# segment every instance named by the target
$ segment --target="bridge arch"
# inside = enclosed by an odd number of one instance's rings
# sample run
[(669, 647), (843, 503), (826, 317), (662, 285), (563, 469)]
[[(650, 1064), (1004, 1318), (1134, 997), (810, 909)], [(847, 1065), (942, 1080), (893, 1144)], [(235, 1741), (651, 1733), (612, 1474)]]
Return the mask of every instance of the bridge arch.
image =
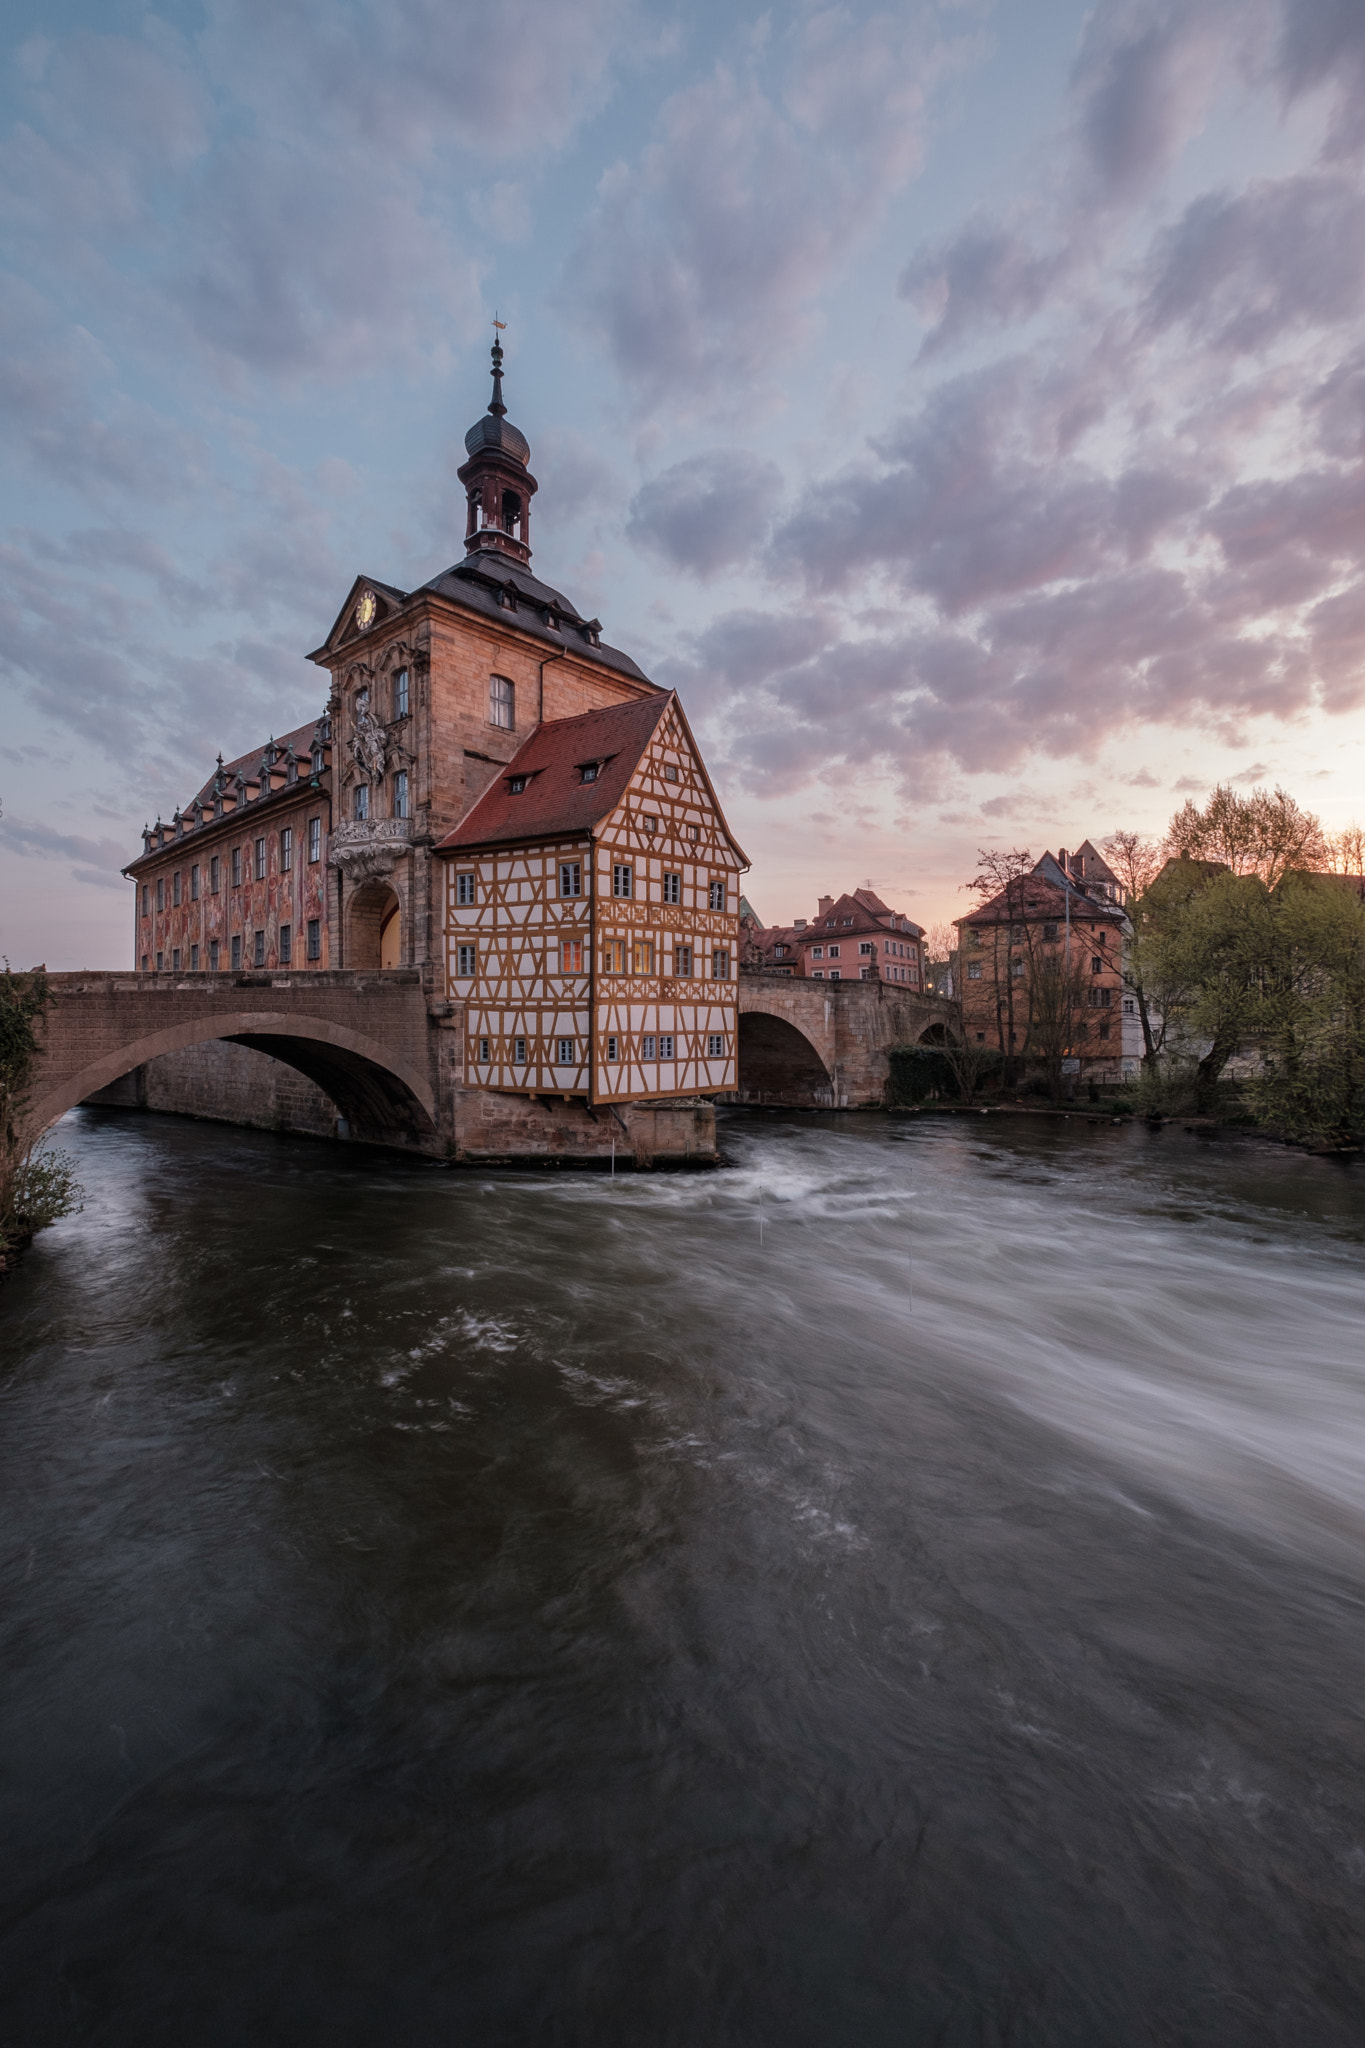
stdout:
[(943, 1047), (957, 1044), (957, 1040), (946, 1023), (939, 1021), (931, 1024), (921, 1033), (916, 1043), (921, 1046), (930, 1047)]
[(738, 1101), (752, 1105), (805, 1106), (828, 1105), (832, 1099), (832, 1077), (816, 1046), (795, 1024), (772, 1012), (746, 1008), (738, 1017), (737, 1062)]
[(336, 1104), (356, 1136), (380, 1142), (401, 1143), (430, 1137), (437, 1125), (436, 1103), (428, 1080), (378, 1041), (347, 1026), (319, 1016), (248, 1010), (222, 1011), (140, 1035), (102, 1053), (35, 1100), (28, 1118), (30, 1129), (38, 1135), (71, 1108), (150, 1059), (210, 1040), (236, 1042), (282, 1061), (315, 1082)]

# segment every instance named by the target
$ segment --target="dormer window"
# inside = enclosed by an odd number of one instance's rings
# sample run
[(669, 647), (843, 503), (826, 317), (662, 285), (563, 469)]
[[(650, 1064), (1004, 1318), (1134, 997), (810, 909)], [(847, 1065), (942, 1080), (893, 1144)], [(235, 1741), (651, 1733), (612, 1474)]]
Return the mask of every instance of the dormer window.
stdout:
[(580, 778), (583, 783), (593, 783), (598, 779), (599, 763), (595, 762), (590, 762), (580, 765)]
[(517, 775), (509, 778), (509, 792), (513, 795), (519, 795), (525, 790), (527, 779), (524, 775)]

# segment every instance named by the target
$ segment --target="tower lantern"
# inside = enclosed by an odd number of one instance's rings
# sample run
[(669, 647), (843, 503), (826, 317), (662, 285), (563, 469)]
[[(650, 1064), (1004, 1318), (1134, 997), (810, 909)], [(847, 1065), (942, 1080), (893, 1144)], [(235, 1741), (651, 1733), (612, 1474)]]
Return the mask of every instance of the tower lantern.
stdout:
[(529, 503), (538, 486), (528, 467), (530, 448), (525, 436), (507, 419), (502, 395), (503, 351), (497, 336), (491, 349), (493, 390), (488, 411), (464, 436), (468, 459), (456, 474), (467, 490), (466, 554), (489, 550), (505, 554), (522, 563), (530, 563)]

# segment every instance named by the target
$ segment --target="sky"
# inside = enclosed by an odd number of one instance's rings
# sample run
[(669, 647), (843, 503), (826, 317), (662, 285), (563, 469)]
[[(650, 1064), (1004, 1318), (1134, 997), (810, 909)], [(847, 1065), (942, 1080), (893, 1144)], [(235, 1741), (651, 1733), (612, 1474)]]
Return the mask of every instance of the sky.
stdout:
[(15, 966), (130, 966), (133, 892), (118, 870), (213, 766), (317, 715), (327, 679), (308, 663), (358, 573), (412, 589), (463, 555), (462, 434), (486, 406), (492, 317), (504, 319), (508, 411), (533, 445), (535, 568), (684, 702), (751, 870), (745, 889), (767, 923), (813, 914), (816, 896), (868, 883), (924, 925), (960, 914), (980, 846), (1054, 848), (1123, 829), (1157, 833), (1188, 794), (1281, 781), (1335, 829), (1365, 814), (1365, 6), (1354, 0), (973, 0), (756, 9), (619, 0), (164, 0), (9, 5), (0, 88), (0, 525), (0, 952)]

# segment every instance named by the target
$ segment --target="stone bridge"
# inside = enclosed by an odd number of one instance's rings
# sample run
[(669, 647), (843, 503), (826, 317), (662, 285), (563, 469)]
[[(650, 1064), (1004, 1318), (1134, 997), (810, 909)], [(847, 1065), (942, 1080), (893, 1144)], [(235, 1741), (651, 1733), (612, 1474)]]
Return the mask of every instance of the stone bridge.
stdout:
[(951, 1034), (951, 1005), (943, 999), (878, 980), (825, 981), (745, 971), (739, 978), (738, 1101), (743, 1104), (842, 1108), (877, 1105), (886, 1101), (890, 1049), (897, 1045), (942, 1043)]

